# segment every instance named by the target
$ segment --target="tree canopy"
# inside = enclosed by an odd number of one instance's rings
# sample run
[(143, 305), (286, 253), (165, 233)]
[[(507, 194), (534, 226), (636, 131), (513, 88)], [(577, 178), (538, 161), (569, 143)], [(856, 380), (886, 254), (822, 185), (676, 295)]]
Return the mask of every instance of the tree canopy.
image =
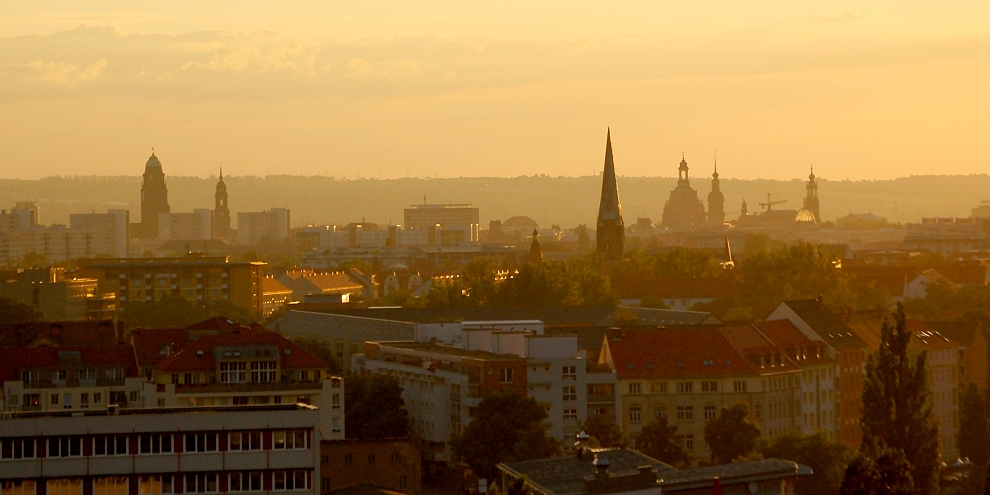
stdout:
[(832, 441), (823, 433), (807, 436), (794, 432), (789, 432), (771, 439), (762, 441), (757, 450), (766, 458), (776, 458), (790, 460), (810, 467), (814, 470), (811, 476), (799, 478), (795, 482), (795, 492), (799, 495), (831, 495), (839, 492), (846, 467), (855, 456), (855, 450), (841, 443)]
[(910, 469), (910, 476), (919, 494), (928, 495), (938, 492), (939, 458), (938, 426), (935, 421), (927, 379), (926, 352), (921, 352), (913, 361), (906, 352), (912, 334), (907, 330), (903, 308), (899, 304), (892, 323), (886, 319), (882, 325), (880, 349), (868, 358), (863, 388), (861, 425), (863, 433), (861, 452), (879, 466), (884, 455), (892, 455), (891, 460), (901, 454)]
[(739, 458), (744, 457), (754, 452), (758, 440), (762, 434), (761, 430), (755, 423), (748, 419), (748, 405), (740, 402), (728, 408), (722, 407), (719, 417), (711, 420), (705, 425), (704, 432), (705, 441), (710, 445), (712, 462), (716, 464), (729, 464)]
[(45, 315), (34, 307), (14, 299), (4, 297), (0, 297), (0, 322), (11, 324), (28, 323), (43, 320)]
[(121, 312), (121, 318), (127, 329), (139, 328), (182, 328), (213, 317), (220, 316), (243, 325), (259, 322), (262, 318), (256, 311), (235, 304), (228, 300), (213, 301), (208, 304), (195, 304), (178, 295), (167, 295), (156, 301), (130, 301), (123, 305)]
[(402, 389), (395, 377), (383, 375), (375, 375), (365, 376), (351, 373), (345, 380), (345, 434), (347, 438), (362, 439), (402, 438), (408, 437), (410, 426), (409, 414), (402, 399)]
[(496, 465), (501, 462), (525, 460), (555, 456), (561, 449), (559, 441), (548, 436), (542, 422), (548, 417), (545, 409), (533, 399), (522, 395), (514, 391), (500, 391), (486, 396), (472, 414), (472, 420), (465, 430), (462, 436), (454, 445), (455, 454), (466, 463), (477, 476), (493, 481), (497, 474)]
[(626, 447), (626, 442), (614, 419), (607, 415), (600, 414), (589, 416), (582, 426), (583, 431), (589, 435), (600, 447), (607, 448)]
[(653, 458), (678, 468), (686, 468), (690, 463), (690, 458), (681, 446), (677, 444), (676, 439), (677, 426), (668, 424), (667, 416), (663, 416), (645, 425), (635, 437), (637, 450)]

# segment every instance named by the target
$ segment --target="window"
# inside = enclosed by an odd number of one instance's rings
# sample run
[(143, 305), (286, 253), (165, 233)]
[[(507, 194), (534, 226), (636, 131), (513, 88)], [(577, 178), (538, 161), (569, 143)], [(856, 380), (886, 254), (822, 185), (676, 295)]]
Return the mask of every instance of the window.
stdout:
[(304, 490), (308, 488), (307, 472), (302, 470), (294, 470), (292, 471), (277, 471), (273, 473), (273, 490)]
[(93, 495), (128, 495), (128, 478), (125, 476), (110, 476), (108, 477), (98, 477), (93, 479)]
[(676, 435), (676, 441), (679, 447), (686, 451), (693, 451), (694, 445), (694, 439), (692, 434), (688, 434), (686, 435)]
[(54, 406), (59, 404), (59, 395), (57, 394), (51, 394), (50, 397), (50, 404)]
[(153, 475), (149, 476), (140, 476), (138, 490), (139, 495), (157, 495), (170, 494), (174, 493), (173, 479), (172, 475)]
[(746, 382), (744, 381), (735, 381), (734, 384), (734, 392), (746, 392)]
[(186, 474), (184, 477), (185, 481), (184, 488), (184, 493), (214, 493), (218, 492), (218, 475), (215, 473), (199, 473), (195, 474)]
[(21, 376), (23, 383), (25, 388), (33, 387), (33, 384), (37, 383), (40, 379), (40, 374), (36, 371), (22, 371)]
[(335, 410), (339, 410), (341, 407), (341, 400), (340, 395), (339, 393), (335, 393), (333, 394), (332, 395), (332, 409)]
[(629, 410), (629, 419), (630, 423), (640, 423), (642, 420), (642, 416), (641, 407), (637, 406), (632, 406)]
[(577, 375), (576, 366), (562, 366), (562, 380), (567, 381), (573, 381), (577, 380)]
[(254, 383), (271, 383), (276, 381), (276, 373), (277, 365), (276, 361), (255, 361), (251, 363), (251, 381)]
[(263, 474), (259, 471), (251, 471), (249, 472), (235, 472), (229, 474), (228, 491), (234, 492), (243, 491), (262, 491), (262, 480)]
[(398, 454), (396, 453), (392, 453), (390, 456), (391, 461), (394, 462), (399, 462), (400, 460), (400, 458)]
[(677, 382), (677, 389), (678, 393), (689, 393), (693, 392), (693, 382)]
[(126, 405), (126, 393), (123, 391), (111, 391), (109, 394), (110, 404)]
[(712, 405), (705, 405), (704, 408), (704, 420), (712, 420), (716, 418), (716, 407)]
[(218, 450), (218, 433), (186, 433), (185, 435), (184, 452), (212, 452)]
[(80, 396), (80, 408), (84, 408), (84, 409), (89, 407), (89, 393), (81, 393)]
[(33, 480), (9, 480), (0, 482), (0, 489), (3, 495), (35, 495), (36, 491), (36, 482)]
[(99, 456), (108, 455), (128, 455), (128, 436), (118, 435), (116, 436), (98, 436), (93, 438), (93, 455)]
[(229, 439), (228, 450), (235, 451), (260, 450), (263, 448), (262, 443), (261, 431), (246, 431), (244, 432), (233, 432), (229, 433)]
[(501, 368), (499, 371), (499, 383), (511, 383), (513, 376), (513, 368)]
[(666, 407), (664, 406), (658, 406), (654, 408), (654, 419), (659, 420), (663, 418), (667, 417), (666, 411)]
[(326, 477), (323, 477), (321, 481), (321, 491), (330, 491), (330, 479)]
[(693, 406), (677, 406), (677, 421), (693, 421)]
[(12, 459), (33, 458), (36, 456), (35, 451), (36, 439), (10, 438), (0, 440), (0, 459)]
[(702, 384), (702, 392), (718, 392), (718, 381), (703, 381)]
[(173, 452), (172, 439), (172, 434), (142, 434), (139, 438), (139, 454), (150, 454), (169, 453)]
[(332, 417), (332, 433), (342, 433), (342, 429), (340, 425), (340, 419), (342, 419), (338, 417), (334, 417), (333, 419)]
[(655, 394), (660, 393), (667, 393), (667, 382), (651, 382), (651, 392)]
[(577, 386), (563, 386), (563, 401), (577, 401)]
[(563, 418), (565, 422), (570, 421), (576, 422), (578, 418), (577, 409), (571, 408), (564, 408), (563, 411)]
[(82, 455), (82, 437), (49, 437), (48, 442), (47, 457), (74, 457)]
[(309, 432), (306, 430), (278, 430), (273, 432), (274, 442), (274, 449), (303, 449), (308, 448)]
[(407, 488), (407, 476), (403, 474), (400, 478), (399, 483), (399, 488), (402, 489)]
[(641, 384), (637, 382), (630, 382), (632, 383), (628, 383), (628, 394), (640, 394), (641, 392)]
[(40, 409), (41, 398), (41, 394), (23, 394), (22, 408), (27, 410), (36, 409)]
[(351, 465), (353, 460), (351, 454), (345, 454), (344, 459), (344, 464), (347, 465)]
[(60, 479), (48, 479), (46, 485), (47, 491), (47, 495), (82, 495), (82, 478), (62, 478)]
[(376, 460), (376, 458), (375, 454), (368, 454), (368, 464), (371, 465), (375, 464)]
[(246, 381), (246, 362), (221, 362), (219, 366), (220, 368), (220, 383), (242, 383)]

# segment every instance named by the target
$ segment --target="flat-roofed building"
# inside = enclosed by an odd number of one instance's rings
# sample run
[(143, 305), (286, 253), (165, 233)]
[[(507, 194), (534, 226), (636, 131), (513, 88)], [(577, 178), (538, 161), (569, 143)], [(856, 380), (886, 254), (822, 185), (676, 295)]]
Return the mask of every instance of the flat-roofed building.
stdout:
[(213, 217), (213, 211), (206, 209), (195, 209), (190, 213), (160, 213), (158, 223), (158, 240), (208, 240), (213, 239), (214, 226)]
[(257, 212), (238, 212), (237, 239), (238, 243), (244, 245), (255, 245), (263, 238), (267, 238), (271, 241), (279, 241), (288, 237), (290, 228), (290, 210), (286, 208), (273, 208), (267, 211)]
[(191, 255), (185, 257), (163, 258), (93, 259), (81, 261), (80, 272), (85, 276), (99, 280), (97, 293), (114, 293), (119, 306), (132, 301), (158, 301), (167, 296), (179, 296), (195, 304), (203, 304), (213, 301), (227, 300), (236, 305), (262, 313), (264, 309), (263, 292), (264, 262), (231, 262), (227, 256), (213, 256)]
[(315, 407), (301, 404), (181, 408), (113, 409), (98, 411), (23, 412), (5, 415), (0, 420), (0, 478), (4, 492), (21, 495), (144, 494), (253, 492), (284, 493), (317, 493), (320, 476), (318, 411)]
[(477, 243), (479, 239), (480, 221), (479, 209), (469, 204), (418, 204), (404, 210), (404, 224), (406, 229), (430, 229), (440, 225), (441, 236), (447, 236), (441, 243), (447, 245)]

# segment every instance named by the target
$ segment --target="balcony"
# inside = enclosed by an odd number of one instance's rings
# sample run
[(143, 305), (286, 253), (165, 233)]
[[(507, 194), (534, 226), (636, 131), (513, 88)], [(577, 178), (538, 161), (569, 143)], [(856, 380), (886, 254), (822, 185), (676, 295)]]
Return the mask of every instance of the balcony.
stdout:
[(589, 404), (594, 403), (615, 403), (615, 395), (608, 393), (595, 393), (593, 394), (588, 394), (587, 401)]

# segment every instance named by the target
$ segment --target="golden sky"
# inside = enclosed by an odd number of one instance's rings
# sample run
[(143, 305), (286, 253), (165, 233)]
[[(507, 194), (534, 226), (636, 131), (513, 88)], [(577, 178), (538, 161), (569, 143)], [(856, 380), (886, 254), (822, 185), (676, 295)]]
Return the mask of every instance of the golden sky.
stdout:
[(0, 178), (34, 178), (52, 175), (138, 175), (153, 145), (170, 175), (212, 175), (221, 162), (229, 175), (322, 174), (343, 177), (586, 175), (602, 168), (606, 127), (611, 126), (617, 174), (631, 176), (672, 176), (684, 151), (695, 176), (710, 174), (713, 151), (717, 149), (722, 177), (787, 179), (806, 176), (809, 165), (825, 179), (873, 179), (925, 174), (987, 173), (990, 143), (990, 2), (628, 1), (296, 1), (112, 1), (104, 2), (3, 0), (0, 15)]

